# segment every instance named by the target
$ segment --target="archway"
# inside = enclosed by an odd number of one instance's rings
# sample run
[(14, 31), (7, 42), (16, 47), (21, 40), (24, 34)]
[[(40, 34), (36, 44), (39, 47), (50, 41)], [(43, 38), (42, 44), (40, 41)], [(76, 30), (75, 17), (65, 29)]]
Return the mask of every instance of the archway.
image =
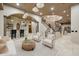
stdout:
[[(26, 33), (32, 33), (35, 32), (33, 30), (34, 29), (35, 26), (32, 23), (36, 24), (36, 32), (38, 32), (39, 31), (38, 26), (39, 26), (39, 22), (37, 21), (32, 17), (31, 16), (28, 16), (27, 18), (23, 19), (22, 15), (23, 16), (23, 14), (20, 14), (18, 13), (18, 14), (12, 14), (13, 15), (5, 16), (5, 18), (4, 21), (5, 23), (4, 23), (4, 28), (5, 30), (4, 30), (4, 35), (6, 35), (7, 34), (7, 31), (9, 31), (9, 36), (11, 36), (10, 32), (11, 30), (15, 30), (16, 29), (16, 31), (19, 30), (23, 29), (25, 33), (26, 32)], [(23, 27), (27, 27), (27, 28), (23, 28)], [(18, 26), (17, 24), (19, 24)], [(32, 29), (32, 28), (34, 28)], [(17, 26), (16, 25), (17, 25)], [(8, 29), (8, 30), (7, 29)], [(25, 29), (25, 30), (24, 30)]]

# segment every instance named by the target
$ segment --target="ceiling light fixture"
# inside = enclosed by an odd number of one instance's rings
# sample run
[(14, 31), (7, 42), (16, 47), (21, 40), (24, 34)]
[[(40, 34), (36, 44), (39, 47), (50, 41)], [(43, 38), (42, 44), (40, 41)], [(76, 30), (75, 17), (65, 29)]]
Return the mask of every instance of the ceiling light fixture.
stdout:
[(44, 3), (37, 3), (36, 6), (38, 8), (43, 8), (44, 7)]
[(64, 10), (63, 13), (66, 13), (66, 10)]
[(26, 13), (25, 13), (22, 18), (25, 18), (23, 19), (28, 18), (26, 17), (30, 14)]
[(63, 19), (63, 17), (62, 16), (54, 15), (49, 15), (51, 16), (46, 16), (46, 19), (49, 19), (47, 20), (52, 22), (53, 20), (53, 22), (58, 21)]
[(39, 12), (39, 9), (36, 7), (35, 7), (31, 10), (34, 12)]
[(40, 11), (40, 15), (43, 15), (42, 11), (41, 13)]
[(12, 23), (14, 20), (11, 20)]
[(19, 3), (15, 4), (18, 6), (19, 6)]
[(55, 9), (52, 7), (51, 10), (52, 11)]

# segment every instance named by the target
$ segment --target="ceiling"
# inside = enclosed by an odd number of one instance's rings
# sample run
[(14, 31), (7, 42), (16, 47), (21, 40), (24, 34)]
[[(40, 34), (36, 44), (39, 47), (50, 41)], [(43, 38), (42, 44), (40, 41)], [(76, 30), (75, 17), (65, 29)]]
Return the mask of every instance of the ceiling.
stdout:
[(3, 10), (3, 5), (4, 4), (0, 3), (0, 10)]
[[(45, 15), (51, 15), (53, 13), (61, 15), (64, 10), (68, 11), (65, 13), (69, 13), (71, 5), (72, 4), (64, 3), (45, 3), (45, 7), (39, 9), (40, 11), (36, 13), (33, 12), (32, 9), (35, 5), (34, 3), (20, 3), (20, 5), (18, 6), (14, 3), (9, 4), (11, 3), (7, 4), (8, 5), (15, 7), (19, 9), (26, 10), (24, 11), (30, 12), (36, 14), (40, 15), (39, 14), (39, 12), (42, 12), (44, 16)], [(53, 7), (56, 9), (53, 11), (51, 11), (50, 8)]]
[[(7, 3), (3, 5), (8, 5), (14, 7), (25, 11), (31, 13), (42, 16), (49, 15), (54, 15), (52, 14), (58, 15), (63, 17), (63, 20), (59, 22), (66, 23), (72, 21), (70, 20), (71, 18), (71, 6), (75, 5), (76, 4), (66, 3), (45, 3), (45, 6), (44, 7), (39, 9), (39, 12), (36, 12), (36, 13), (32, 11), (32, 9), (35, 5), (35, 3), (20, 3), (18, 7), (15, 3)], [(54, 8), (54, 10), (52, 12), (51, 9), (53, 6)], [(44, 14), (42, 15), (40, 15), (40, 12)], [(19, 15), (20, 17), (22, 16), (20, 15)], [(64, 11), (65, 11), (65, 12), (64, 13)]]

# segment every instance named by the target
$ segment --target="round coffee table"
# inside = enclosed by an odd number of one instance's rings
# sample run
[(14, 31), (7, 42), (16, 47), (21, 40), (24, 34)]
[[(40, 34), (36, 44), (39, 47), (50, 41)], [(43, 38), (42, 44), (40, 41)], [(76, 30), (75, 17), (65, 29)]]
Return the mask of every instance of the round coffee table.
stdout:
[(25, 51), (30, 51), (34, 50), (34, 49), (36, 45), (34, 41), (30, 40), (24, 40), (22, 44), (22, 49), (27, 50)]

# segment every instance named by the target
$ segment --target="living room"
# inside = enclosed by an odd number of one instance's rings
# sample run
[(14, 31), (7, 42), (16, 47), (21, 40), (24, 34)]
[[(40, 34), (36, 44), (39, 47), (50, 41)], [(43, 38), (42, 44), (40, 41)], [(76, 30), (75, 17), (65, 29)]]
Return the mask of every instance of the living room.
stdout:
[[(78, 45), (79, 44), (77, 44), (73, 42), (72, 43), (71, 37), (71, 33), (72, 35), (71, 30), (73, 33), (74, 29), (74, 24), (72, 28), (71, 24), (72, 26), (71, 22), (72, 22), (71, 20), (75, 18), (72, 18), (72, 14), (73, 15), (75, 10), (72, 8), (74, 7), (78, 5), (79, 4), (67, 3), (10, 3), (12, 4), (8, 3), (0, 3), (0, 21), (1, 19), (0, 24), (0, 37), (1, 35), (0, 40), (1, 40), (0, 42), (1, 46), (0, 47), (1, 53), (0, 55), (15, 56), (13, 55), (18, 56), (64, 56), (79, 55), (79, 54), (78, 50), (79, 49)], [(74, 30), (77, 32), (77, 29)], [(76, 48), (78, 48), (78, 49), (76, 51)], [(74, 48), (72, 47), (73, 45), (74, 47)], [(76, 8), (78, 8), (77, 6)], [(78, 43), (78, 40), (77, 41)]]

